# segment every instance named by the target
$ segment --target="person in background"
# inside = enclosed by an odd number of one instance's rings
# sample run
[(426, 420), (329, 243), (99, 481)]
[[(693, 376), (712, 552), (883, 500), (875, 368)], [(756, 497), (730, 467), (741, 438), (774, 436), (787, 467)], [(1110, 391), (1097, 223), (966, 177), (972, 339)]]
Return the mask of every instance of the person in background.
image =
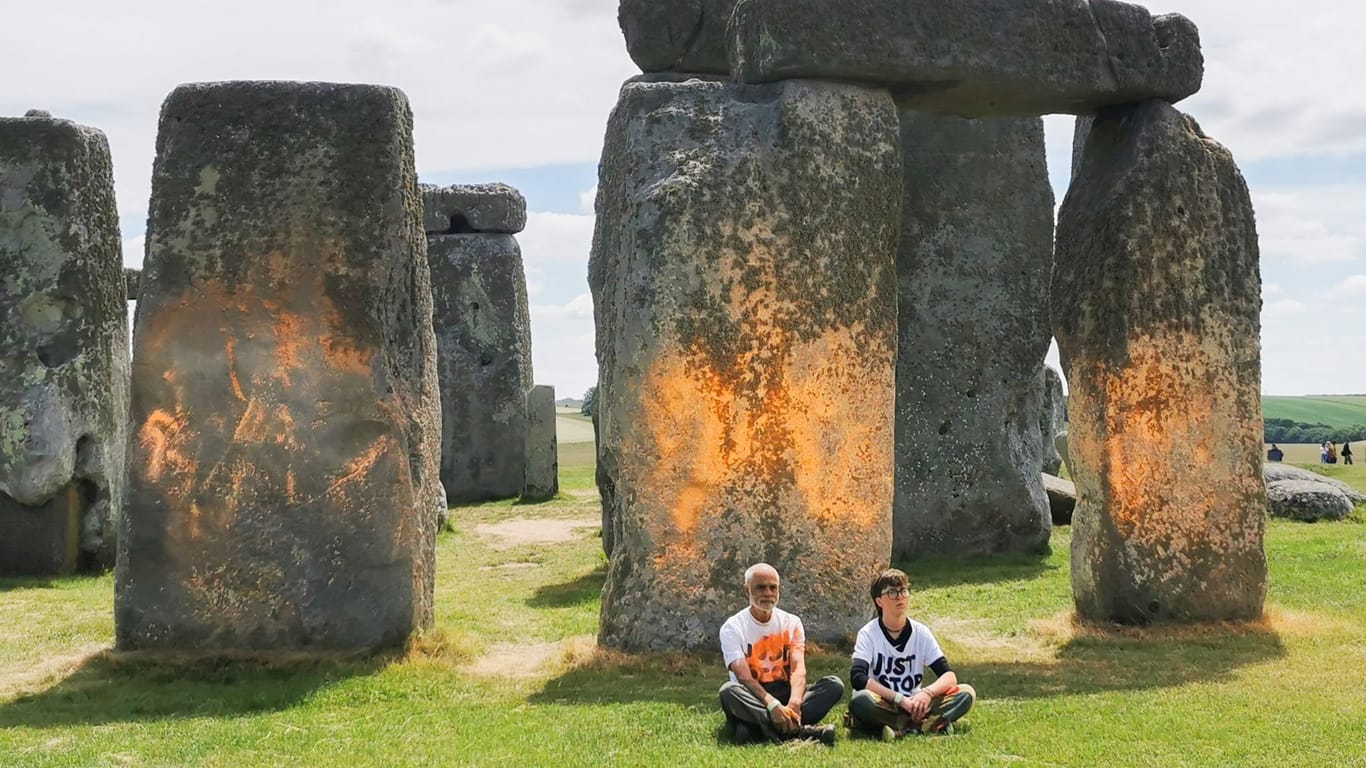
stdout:
[(1345, 465), (1352, 465), (1353, 463), (1352, 453), (1350, 447), (1350, 443), (1345, 441), (1343, 445), (1341, 453), (1342, 459), (1342, 463)]
[(1267, 453), (1267, 460), (1273, 462), (1281, 462), (1283, 459), (1283, 450), (1282, 452), (1274, 442)]

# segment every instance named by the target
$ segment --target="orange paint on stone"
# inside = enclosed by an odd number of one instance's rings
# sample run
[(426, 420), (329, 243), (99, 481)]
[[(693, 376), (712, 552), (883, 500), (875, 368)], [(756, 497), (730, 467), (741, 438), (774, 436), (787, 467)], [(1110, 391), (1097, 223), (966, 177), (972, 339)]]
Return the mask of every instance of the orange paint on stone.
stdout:
[(231, 386), (234, 393), (238, 400), (244, 401), (247, 399), (243, 391), (238, 378), (236, 370), (235, 347), (236, 343), (234, 339), (230, 338), (225, 342), (225, 352), (228, 365), (228, 370)]

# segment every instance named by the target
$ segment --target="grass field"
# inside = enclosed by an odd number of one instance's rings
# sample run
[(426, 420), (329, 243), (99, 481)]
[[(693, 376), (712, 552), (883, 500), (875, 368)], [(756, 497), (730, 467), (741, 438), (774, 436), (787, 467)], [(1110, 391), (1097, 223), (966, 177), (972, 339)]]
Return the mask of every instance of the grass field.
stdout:
[(1281, 418), (1311, 424), (1324, 424), (1334, 427), (1347, 427), (1355, 425), (1366, 425), (1366, 396), (1290, 397), (1265, 396), (1263, 400), (1263, 418)]
[[(636, 657), (601, 651), (593, 645), (605, 561), (594, 528), (599, 514), (590, 465), (574, 449), (564, 453), (563, 497), (543, 505), (490, 504), (454, 510), (455, 530), (440, 537), (436, 627), (403, 656), (320, 662), (155, 662), (114, 657), (101, 651), (112, 642), (111, 577), (0, 581), (0, 764), (7, 768), (137, 766), (592, 766), (848, 766), (1229, 766), (1364, 765), (1366, 756), (1366, 523), (1308, 524), (1271, 521), (1266, 541), (1272, 577), (1267, 621), (1253, 626), (1148, 631), (1079, 629), (1069, 621), (1068, 531), (1059, 529), (1050, 556), (912, 563), (912, 613), (935, 627), (961, 678), (974, 684), (982, 698), (958, 736), (887, 743), (844, 739), (833, 748), (810, 745), (732, 747), (720, 742), (716, 692), (724, 673), (715, 654)], [(527, 519), (549, 531), (584, 525), (560, 541), (510, 545), (490, 531)], [(848, 673), (847, 651), (833, 647), (811, 653), (813, 674)], [(1345, 478), (1366, 490), (1366, 476)]]

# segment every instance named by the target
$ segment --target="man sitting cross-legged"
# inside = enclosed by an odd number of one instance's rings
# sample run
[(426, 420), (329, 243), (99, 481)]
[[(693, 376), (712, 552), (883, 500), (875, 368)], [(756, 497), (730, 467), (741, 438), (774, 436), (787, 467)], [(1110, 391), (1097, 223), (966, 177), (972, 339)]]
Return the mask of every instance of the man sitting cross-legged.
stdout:
[[(908, 577), (898, 569), (888, 569), (879, 574), (869, 590), (879, 616), (860, 629), (853, 654), (851, 682), (855, 691), (849, 707), (851, 729), (889, 739), (908, 733), (952, 733), (953, 723), (967, 713), (975, 701), (975, 691), (968, 685), (959, 683), (932, 632), (924, 624), (907, 618)], [(938, 675), (932, 684), (921, 686), (926, 666)]]
[(720, 700), (727, 723), (737, 745), (758, 739), (775, 740), (802, 738), (834, 744), (835, 727), (816, 725), (844, 695), (843, 682), (836, 676), (824, 677), (807, 688), (806, 679), (804, 627), (799, 617), (776, 608), (779, 596), (779, 573), (770, 565), (761, 563), (750, 567), (745, 574), (745, 586), (750, 605), (726, 621), (719, 634), (724, 661), (730, 672), (730, 680), (719, 690)]

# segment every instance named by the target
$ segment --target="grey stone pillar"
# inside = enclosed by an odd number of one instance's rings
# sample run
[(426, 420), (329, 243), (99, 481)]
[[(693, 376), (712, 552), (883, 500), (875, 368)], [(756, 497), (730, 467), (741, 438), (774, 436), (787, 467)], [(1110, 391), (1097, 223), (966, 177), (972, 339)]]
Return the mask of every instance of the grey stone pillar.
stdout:
[(1063, 390), (1061, 377), (1058, 371), (1046, 364), (1041, 367), (1040, 374), (1043, 396), (1042, 411), (1040, 417), (1040, 428), (1043, 457), (1042, 472), (1052, 475), (1058, 475), (1064, 460), (1056, 441), (1057, 436), (1066, 431), (1066, 396)]
[(1038, 118), (982, 120), (936, 117), (903, 110), (901, 117), (904, 175), (903, 227), (898, 259), (900, 352), (897, 363), (896, 490), (893, 557), (1039, 551), (1046, 547), (1051, 530), (1049, 509), (1040, 474), (1043, 452), (1039, 424), (1042, 393), (1038, 374), (1050, 340), (1046, 299), (1052, 255), (1053, 194), (1047, 178), (1042, 121)]
[(538, 385), (533, 387), (527, 395), (527, 428), (525, 465), (526, 469), (522, 500), (532, 502), (539, 502), (553, 498), (558, 492), (558, 470), (555, 395), (553, 386)]
[(0, 118), (0, 359), (0, 573), (49, 574), (114, 565), (116, 520), (123, 506), (129, 360), (124, 280), (110, 153), (102, 132), (36, 111), (22, 118)]
[(514, 234), (525, 227), (525, 201), (519, 192), (503, 184), (422, 187), (434, 299), (434, 319), (442, 407), (441, 476), (448, 503), (461, 503), (516, 497), (522, 492), (526, 458), (527, 394), (533, 385), (529, 310), (522, 256)]
[(721, 622), (745, 604), (741, 578), (747, 565), (766, 559), (783, 574), (784, 607), (801, 615), (812, 640), (842, 638), (868, 616), (868, 581), (888, 560), (890, 549), (895, 281), (894, 264), (901, 186), (896, 112), (886, 91), (800, 80), (756, 87), (698, 80), (667, 82), (642, 79), (626, 83), (609, 124), (602, 158), (590, 276), (598, 332), (600, 460), (617, 508), (607, 516), (615, 530), (598, 638), (606, 646), (636, 650), (714, 647)]
[(1091, 129), (1079, 167), (1061, 210), (1052, 293), (1053, 322), (1069, 384), (1069, 465), (1079, 494), (1073, 519), (1072, 586), (1079, 614), (1088, 619), (1126, 622), (1252, 619), (1261, 614), (1268, 582), (1263, 544), (1266, 495), (1261, 472), (1259, 251), (1253, 212), (1246, 185), (1229, 152), (1202, 133), (1196, 122), (1162, 101), (1100, 111)]
[(405, 95), (390, 87), (321, 83), (231, 82), (180, 86), (162, 105), (147, 236), (148, 250), (135, 323), (130, 498), (120, 545), (115, 610), (118, 647), (194, 649), (370, 648), (401, 645), (412, 631), (431, 622), (439, 449), (439, 421), (430, 287), (413, 159), (411, 114)]

